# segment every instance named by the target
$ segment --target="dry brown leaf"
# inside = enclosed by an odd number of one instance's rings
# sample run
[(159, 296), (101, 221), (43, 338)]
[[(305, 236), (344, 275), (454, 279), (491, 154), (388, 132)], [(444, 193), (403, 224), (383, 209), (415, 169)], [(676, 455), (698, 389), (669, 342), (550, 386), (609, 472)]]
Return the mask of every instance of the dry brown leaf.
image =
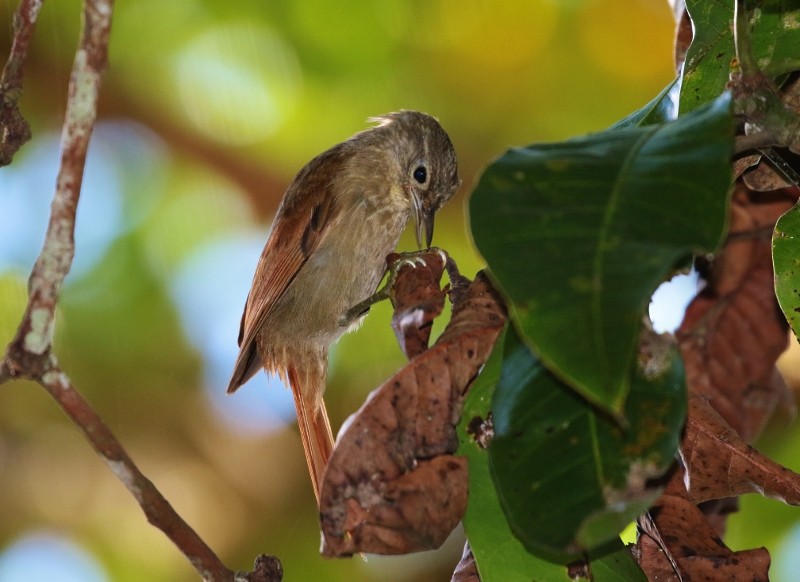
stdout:
[(386, 554), (398, 554), (438, 548), (460, 520), (466, 507), (467, 493), (467, 468), (465, 459), (452, 455), (458, 445), (455, 430), (465, 393), (488, 356), (506, 320), (505, 306), (483, 273), (479, 273), (467, 292), (454, 305), (451, 321), (434, 346), (417, 357), (370, 395), (364, 405), (343, 426), (327, 468), (321, 491), (320, 508), (324, 556), (341, 556), (359, 552)]
[[(402, 276), (398, 273), (391, 298), (394, 309), (392, 327), (399, 344), (407, 358), (411, 359), (427, 349), (434, 319), (440, 315), (444, 307), (446, 292), (440, 288), (439, 284), (445, 265), (445, 257), (438, 252), (432, 251), (418, 257), (425, 262), (421, 264), (408, 264), (400, 268)], [(403, 255), (392, 254), (386, 259), (390, 266), (399, 260), (403, 260)]]
[(757, 493), (795, 505), (800, 505), (800, 476), (766, 457), (744, 441), (703, 398), (692, 398), (689, 402), (689, 412), (687, 425), (680, 452), (688, 474), (686, 480), (688, 498), (697, 503), (709, 500), (735, 496), (747, 493)]
[(766, 194), (753, 194), (740, 184), (734, 193), (731, 212), (731, 227), (728, 240), (716, 259), (707, 286), (692, 302), (676, 335), (685, 363), (690, 395), (705, 397), (723, 418), (748, 442), (752, 441), (760, 432), (777, 404), (785, 399), (786, 395), (774, 380), (774, 365), (777, 358), (785, 349), (788, 341), (786, 322), (778, 307), (774, 292), (771, 253), (771, 230), (778, 217), (795, 203), (796, 195), (789, 189)]
[(733, 175), (734, 179), (737, 179), (746, 171), (758, 165), (761, 159), (761, 154), (753, 154), (740, 157), (733, 162)]
[(743, 173), (742, 178), (746, 186), (754, 191), (765, 192), (776, 190), (789, 187), (791, 184), (767, 162), (764, 160), (764, 156), (757, 156), (760, 158), (758, 163), (753, 168), (748, 170)]
[(468, 542), (465, 544), (461, 559), (457, 565), (450, 582), (481, 582), (474, 556)]
[(638, 521), (642, 533), (637, 542), (635, 554), (642, 568), (650, 580), (668, 581), (693, 580), (708, 580), (767, 581), (770, 562), (769, 553), (763, 548), (734, 552), (725, 545), (696, 504), (688, 499), (688, 495), (683, 485), (683, 470), (679, 467), (669, 480), (665, 492), (648, 512)]
[[(656, 540), (648, 534), (640, 533), (636, 544), (633, 551), (634, 556), (649, 580), (656, 580), (666, 582), (677, 582), (681, 580), (676, 573), (677, 565), (672, 562)], [(647, 518), (640, 518), (639, 526), (642, 527), (641, 521)]]
[(725, 535), (728, 517), (739, 510), (739, 497), (728, 497), (730, 498), (717, 499), (699, 503), (698, 506), (705, 515), (707, 520), (720, 537)]

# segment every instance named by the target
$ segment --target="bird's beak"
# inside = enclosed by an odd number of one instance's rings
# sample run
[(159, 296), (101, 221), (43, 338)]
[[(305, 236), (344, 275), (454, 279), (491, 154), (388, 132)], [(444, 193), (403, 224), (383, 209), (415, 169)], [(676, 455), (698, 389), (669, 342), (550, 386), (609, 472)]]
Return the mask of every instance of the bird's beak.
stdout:
[(434, 222), (435, 212), (431, 210), (427, 211), (423, 211), (422, 220), (425, 233), (426, 249), (431, 247), (434, 228)]
[(414, 197), (413, 217), (415, 230), (415, 236), (418, 247), (422, 248), (423, 237), (426, 244), (426, 248), (430, 248), (432, 241), (435, 211), (431, 209), (425, 209), (418, 198)]

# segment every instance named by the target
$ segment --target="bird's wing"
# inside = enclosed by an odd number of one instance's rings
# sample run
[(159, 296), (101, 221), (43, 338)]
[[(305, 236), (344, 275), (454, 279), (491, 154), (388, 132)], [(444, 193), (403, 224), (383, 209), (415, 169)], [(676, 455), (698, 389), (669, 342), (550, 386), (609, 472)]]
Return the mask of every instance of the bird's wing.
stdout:
[(234, 391), (256, 373), (261, 364), (256, 349), (255, 340), (258, 332), (277, 301), (281, 298), (304, 264), (331, 230), (336, 199), (333, 189), (336, 174), (343, 160), (340, 151), (333, 149), (319, 156), (302, 169), (289, 188), (279, 209), (270, 235), (259, 260), (242, 317), (239, 335), (240, 350), (228, 389), (229, 393)]

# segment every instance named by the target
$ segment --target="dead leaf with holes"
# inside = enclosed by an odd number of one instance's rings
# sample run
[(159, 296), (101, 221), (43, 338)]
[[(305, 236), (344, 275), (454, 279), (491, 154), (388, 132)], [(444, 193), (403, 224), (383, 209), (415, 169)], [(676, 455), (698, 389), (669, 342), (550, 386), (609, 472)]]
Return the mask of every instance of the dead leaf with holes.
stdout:
[(454, 301), (451, 321), (433, 347), (419, 355), (369, 396), (361, 409), (348, 419), (340, 432), (322, 484), (320, 503), (320, 514), (323, 537), (322, 554), (328, 556), (344, 556), (359, 552), (383, 554), (399, 554), (438, 548), (459, 522), (466, 508), (467, 496), (467, 464), (464, 458), (453, 455), (458, 445), (455, 427), (459, 419), (464, 396), (489, 354), (507, 318), (504, 305), (484, 274), (480, 272), (465, 293)]

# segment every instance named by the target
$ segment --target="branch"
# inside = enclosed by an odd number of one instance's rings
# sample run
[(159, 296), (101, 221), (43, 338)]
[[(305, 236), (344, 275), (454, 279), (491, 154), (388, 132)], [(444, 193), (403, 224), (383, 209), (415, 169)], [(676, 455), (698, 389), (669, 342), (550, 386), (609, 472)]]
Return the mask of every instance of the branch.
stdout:
[(152, 483), (139, 469), (120, 444), (110, 430), (82, 396), (75, 389), (67, 376), (59, 367), (55, 357), (51, 354), (46, 359), (42, 376), (36, 379), (51, 395), (81, 430), (92, 446), (133, 496), (142, 508), (149, 523), (162, 530), (186, 556), (204, 580), (223, 581), (234, 581), (234, 573), (227, 569), (213, 552), (197, 534), (180, 516)]
[(31, 135), (30, 127), (19, 111), (18, 104), (22, 89), (22, 68), (35, 27), (36, 22), (43, 0), (21, 0), (14, 17), (14, 34), (10, 54), (0, 78), (0, 167), (10, 164), (14, 155), (22, 145), (30, 139)]
[[(74, 226), (87, 151), (95, 120), (102, 73), (106, 66), (113, 5), (113, 0), (85, 0), (82, 33), (72, 69), (66, 115), (62, 133), (61, 159), (45, 242), (28, 281), (29, 298), (21, 323), (0, 364), (0, 383), (18, 377), (34, 380), (43, 386), (81, 430), (97, 452), (139, 503), (149, 522), (163, 531), (184, 554), (205, 580), (226, 581), (269, 582), (282, 579), (282, 569), (276, 558), (260, 555), (256, 562), (255, 571), (247, 574), (231, 572), (197, 534), (177, 513), (151, 482), (138, 468), (102, 420), (75, 389), (51, 352), (54, 316), (60, 289), (70, 269), (74, 253)], [(21, 66), (41, 0), (23, 0), (15, 18), (16, 34), (11, 56), (3, 74), (19, 85), (22, 72)]]
[(767, 147), (778, 146), (778, 141), (769, 131), (762, 131), (745, 135), (736, 136), (734, 146), (734, 154), (735, 156), (743, 153)]
[[(753, 141), (767, 138), (769, 142), (759, 146), (772, 145), (791, 148), (793, 152), (800, 149), (800, 117), (783, 102), (777, 86), (761, 70), (753, 53), (750, 25), (750, 18), (745, 5), (745, 0), (734, 0), (734, 47), (739, 70), (732, 74), (730, 85), (733, 91), (735, 113), (744, 117), (746, 122), (745, 129), (747, 135), (761, 135)], [(749, 143), (743, 142), (737, 144), (737, 152), (741, 152)]]

